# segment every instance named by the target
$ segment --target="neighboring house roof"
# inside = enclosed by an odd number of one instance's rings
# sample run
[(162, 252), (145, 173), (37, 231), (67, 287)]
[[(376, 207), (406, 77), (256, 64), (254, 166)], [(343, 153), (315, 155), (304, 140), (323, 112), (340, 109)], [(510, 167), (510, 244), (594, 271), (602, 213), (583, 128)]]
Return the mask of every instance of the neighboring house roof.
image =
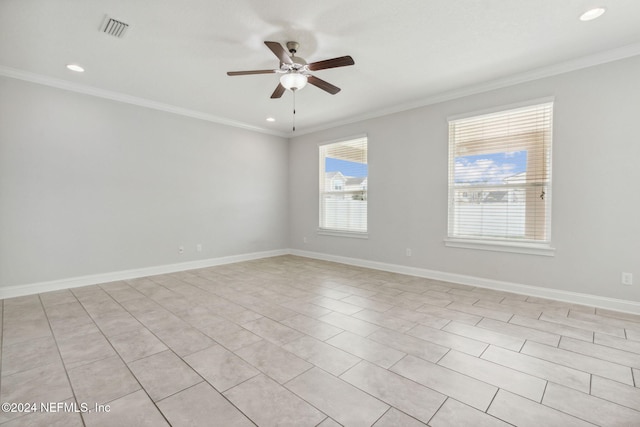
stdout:
[(351, 186), (362, 185), (367, 179), (367, 177), (348, 177), (346, 180), (346, 184), (347, 186)]
[(508, 191), (490, 191), (483, 200), (483, 202), (499, 202), (506, 201), (504, 200), (508, 193)]
[(332, 179), (337, 177), (340, 178), (344, 178), (344, 176), (340, 171), (337, 171), (333, 172), (327, 172), (324, 176), (328, 179)]
[(504, 178), (503, 181), (504, 181), (511, 184), (518, 183), (525, 183), (526, 181), (526, 171)]

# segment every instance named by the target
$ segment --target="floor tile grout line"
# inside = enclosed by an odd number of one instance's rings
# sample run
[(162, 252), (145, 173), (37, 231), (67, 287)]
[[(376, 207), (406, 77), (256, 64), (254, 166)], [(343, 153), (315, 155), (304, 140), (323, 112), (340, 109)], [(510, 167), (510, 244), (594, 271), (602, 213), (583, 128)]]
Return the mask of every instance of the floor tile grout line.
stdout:
[(517, 352), (522, 354), (522, 351), (529, 340), (530, 339), (525, 339), (524, 338), (523, 343), (520, 348)]
[[(418, 382), (390, 369), (409, 355), (405, 355), (405, 356), (388, 368), (384, 368), (371, 362), (367, 361), (363, 359), (336, 378), (352, 386), (365, 393), (399, 411), (404, 413), (404, 412), (390, 403), (374, 395), (352, 383), (342, 378), (347, 372), (364, 362), (373, 365), (378, 368), (385, 370), (392, 374), (394, 374), (420, 387), (426, 388), (432, 392), (436, 393), (445, 397), (443, 404), (449, 397), (449, 396), (435, 389), (423, 384)], [(324, 371), (322, 368), (315, 366), (319, 369), (321, 369)], [(329, 375), (333, 375), (331, 373), (327, 372)], [(437, 411), (433, 414), (437, 413)], [(410, 416), (412, 415), (406, 414)]]
[[(245, 309), (253, 311), (250, 307), (247, 307), (232, 300), (229, 301), (231, 301), (235, 304), (244, 307)], [(186, 282), (187, 286), (188, 285), (196, 288), (203, 289), (201, 288), (195, 284), (193, 284)], [(487, 345), (479, 357), (480, 358), (482, 358), (482, 356), (486, 350), (489, 346), (490, 345)], [(176, 294), (181, 296), (182, 297), (188, 297), (189, 295), (177, 293)], [(181, 280), (179, 281), (184, 282), (186, 281), (182, 279), (184, 278), (178, 278), (175, 280)], [(592, 336), (594, 336), (594, 339), (592, 343), (595, 344), (595, 335), (592, 331)], [(635, 384), (635, 379), (633, 375), (633, 370), (631, 370), (632, 374), (633, 381)], [(281, 320), (279, 320), (271, 319), (273, 320), (281, 324)], [(307, 334), (302, 331), (299, 332), (302, 332), (305, 336), (309, 336)], [(397, 305), (393, 305), (393, 307), (402, 307), (398, 305)], [(593, 374), (590, 374), (590, 378), (592, 379), (593, 378)], [(456, 288), (452, 288), (447, 291), (448, 292), (449, 292), (453, 289), (455, 289)], [(401, 334), (405, 335), (407, 335), (402, 332), (398, 332)], [(144, 296), (147, 298), (152, 299), (146, 295)], [(40, 302), (42, 306), (43, 304), (42, 299)], [(181, 356), (178, 356), (178, 357), (184, 361)], [(51, 324), (49, 324), (49, 328), (51, 329)], [(625, 339), (626, 337), (626, 328), (625, 330)], [(209, 292), (209, 290), (205, 290), (205, 292)], [(148, 329), (144, 324), (143, 326), (147, 329)], [(151, 333), (155, 335), (156, 334), (150, 331)], [(218, 295), (212, 292), (210, 293), (213, 293), (214, 295)], [(138, 319), (134, 316), (132, 317), (136, 318), (136, 320)], [(545, 386), (545, 392), (546, 390), (546, 384)], [(133, 288), (135, 289), (136, 288), (132, 286), (132, 288)], [(98, 327), (101, 331), (103, 330)], [(612, 363), (617, 363), (615, 362), (609, 362)], [(113, 298), (113, 297), (111, 294), (110, 296)], [(354, 316), (349, 315), (349, 316), (354, 317)], [(548, 385), (548, 380), (546, 380), (547, 382)], [(221, 298), (225, 298), (223, 297), (221, 296)], [(367, 337), (371, 335), (369, 333), (369, 335)], [(169, 347), (169, 349), (173, 350)], [(567, 349), (563, 349), (561, 350), (565, 350)], [(494, 394), (494, 398), (495, 400), (495, 396)], [(108, 292), (105, 293), (109, 294)], [(166, 310), (166, 307), (162, 307), (165, 308)], [(198, 329), (197, 327), (194, 328)], [(108, 337), (107, 340), (109, 341)], [(162, 340), (159, 341), (163, 342)], [(174, 291), (172, 290), (171, 290), (172, 292)], [(358, 295), (356, 294), (355, 294), (353, 295)], [(414, 310), (413, 310), (411, 311), (416, 311)], [(91, 318), (92, 320), (94, 319), (92, 318)], [(358, 320), (363, 320), (361, 319), (360, 319)], [(189, 326), (194, 326), (192, 325), (191, 325)], [(489, 344), (487, 343), (486, 343), (484, 344)], [(604, 347), (609, 347), (607, 346), (606, 346)], [(514, 369), (512, 368), (511, 368), (509, 369)], [(446, 354), (449, 352), (445, 353)], [(392, 287), (391, 289), (393, 289)], [(365, 296), (364, 298), (366, 298)], [(118, 300), (117, 302), (119, 302)], [(482, 318), (484, 318), (483, 316)], [(480, 342), (482, 342), (481, 340)], [(551, 345), (550, 347), (552, 347)], [(557, 348), (556, 346), (555, 348)], [(343, 349), (342, 351), (344, 351)], [(449, 349), (448, 351), (450, 351)], [(624, 351), (623, 349), (622, 351)], [(544, 360), (543, 358), (542, 360)], [(319, 369), (321, 369), (320, 367)], [(95, 321), (94, 322), (95, 324)], [(215, 340), (214, 341), (215, 343)], [(525, 342), (526, 344), (526, 341)], [(521, 349), (522, 351), (522, 348)], [(235, 355), (235, 352), (234, 353)], [(343, 373), (344, 375), (344, 372)]]
[[(594, 356), (569, 349), (558, 346), (557, 348), (560, 349), (596, 359), (602, 360), (609, 363), (625, 366), (628, 366), (619, 362), (608, 359), (605, 359), (601, 357)], [(640, 354), (633, 352), (605, 345), (594, 343), (590, 343), (580, 340), (576, 340), (588, 344), (606, 348), (611, 350), (618, 351), (623, 353), (627, 353), (632, 356), (636, 356), (640, 359)], [(640, 365), (637, 367), (630, 366), (633, 368), (640, 369)], [(571, 338), (569, 337), (563, 337), (561, 338)]]
[[(550, 332), (516, 324), (515, 323), (505, 322), (499, 320), (484, 318), (481, 321), (486, 319), (497, 322), (503, 323), (506, 325), (510, 325), (514, 327), (521, 328), (529, 329), (533, 332), (540, 333), (557, 336), (557, 337), (561, 337), (563, 335), (559, 334)], [(524, 337), (522, 335), (518, 336), (499, 331), (485, 327), (481, 325), (476, 325), (476, 327), (500, 334), (510, 336), (515, 338), (531, 340), (533, 341), (533, 339)]]
[(202, 380), (195, 383), (175, 391), (166, 396), (154, 401), (152, 398), (153, 403), (157, 406), (159, 411), (162, 412), (158, 406), (157, 405), (165, 400), (177, 395), (194, 387), (200, 385), (204, 383), (205, 384), (210, 385), (204, 378), (200, 377), (201, 379)]
[[(633, 354), (640, 356), (640, 341), (637, 342), (633, 340), (628, 340), (618, 337), (602, 334), (612, 338), (616, 338), (624, 341), (631, 345), (638, 345), (638, 350), (630, 350), (606, 344), (595, 342), (595, 333), (594, 338), (590, 344), (592, 344), (611, 349), (625, 352)], [(583, 341), (585, 340), (580, 340)]]
[[(128, 364), (113, 345), (110, 339), (106, 335), (102, 329), (96, 322), (94, 317), (87, 311), (85, 305), (76, 297), (78, 296), (74, 294), (79, 303), (92, 321), (98, 329), (103, 337), (107, 342), (114, 352), (114, 353), (120, 360), (127, 369), (132, 376), (136, 381), (140, 387), (140, 389), (145, 390), (145, 392), (151, 401), (153, 401), (135, 375), (131, 370)], [(92, 286), (97, 286), (111, 298), (115, 303), (119, 305), (128, 313), (126, 309), (106, 291), (97, 285)], [(96, 361), (92, 361), (79, 366), (85, 366)], [(98, 360), (103, 360), (107, 358), (107, 357), (103, 358)], [(130, 312), (129, 314), (136, 318)], [(107, 356), (112, 357), (114, 356)], [(135, 392), (130, 393), (131, 394)]]
[[(592, 375), (592, 373), (572, 366), (564, 365), (558, 362), (551, 361), (532, 355), (526, 353), (516, 352), (506, 349), (502, 350), (510, 351), (514, 353), (533, 358), (548, 363), (573, 370), (578, 372), (587, 374)], [(482, 360), (485, 360), (516, 371), (525, 374), (548, 381), (553, 382), (549, 379), (525, 372), (506, 365), (483, 358)], [(625, 384), (614, 379), (602, 377), (621, 384)], [(627, 366), (618, 364), (614, 362), (608, 362), (610, 363), (618, 365), (622, 367), (627, 367)], [(592, 357), (590, 356), (579, 353), (573, 352), (573, 353), (588, 357)], [(562, 384), (556, 383), (575, 390), (580, 391), (572, 387), (567, 386)], [(560, 350), (570, 351), (571, 350), (561, 349), (557, 348)], [(538, 344), (545, 345), (545, 344), (538, 343)], [(557, 347), (547, 346), (553, 348)]]
[[(500, 387), (496, 385), (487, 382), (481, 379), (473, 377), (465, 373), (457, 371), (446, 366), (440, 365), (441, 364), (425, 361), (426, 363), (430, 363), (448, 371), (451, 371), (457, 374), (465, 377), (470, 378), (475, 381), (488, 385), (497, 389), (500, 389)], [(405, 376), (398, 372), (392, 370), (390, 369), (408, 356), (412, 355), (405, 355), (404, 357), (395, 363), (389, 368), (387, 370), (401, 376), (406, 379), (423, 386), (428, 388), (440, 394), (451, 397), (424, 384), (418, 383), (414, 380)], [(481, 359), (489, 362), (494, 363), (485, 359)], [(411, 357), (416, 357), (415, 355)], [(521, 372), (525, 374), (527, 373)]]
[(542, 402), (546, 393), (547, 389), (548, 386), (551, 381), (547, 380), (545, 380), (545, 384), (543, 392), (540, 398), (540, 402), (538, 402), (536, 403), (542, 404)]
[[(482, 357), (486, 351), (490, 348), (491, 344), (487, 344), (487, 345), (483, 351), (477, 357), (477, 358), (482, 360), (486, 360), (489, 361), (487, 359), (483, 359)], [(523, 345), (524, 347), (524, 344)]]
[[(297, 393), (289, 388), (287, 384), (306, 373), (315, 368), (321, 370), (329, 375), (354, 387), (364, 393), (369, 394), (336, 376), (326, 371), (320, 367), (316, 365), (312, 364), (312, 367), (297, 375), (292, 378), (281, 384), (277, 381), (266, 374), (261, 373), (271, 379), (281, 386), (286, 390), (291, 393), (304, 402), (328, 417), (333, 419), (330, 414), (327, 414), (322, 410), (302, 396)], [(376, 399), (386, 404), (385, 402), (372, 396)], [(390, 405), (389, 409), (394, 406)]]
[[(500, 345), (484, 341), (478, 338), (473, 338), (453, 331), (445, 330), (445, 329), (448, 324), (439, 329), (439, 330), (464, 338), (478, 342), (487, 345), (493, 344), (499, 347), (507, 349), (507, 348)], [(491, 334), (502, 335), (509, 338), (517, 339), (525, 341), (527, 339), (517, 337), (489, 329), (479, 326), (475, 326), (467, 325), (471, 327), (482, 329), (486, 331)], [(486, 349), (483, 350), (483, 354)], [(422, 326), (427, 326), (426, 324)]]
[(501, 387), (497, 387), (496, 391), (492, 397), (491, 400), (488, 405), (484, 412), (485, 414), (489, 415), (491, 414), (488, 414), (489, 409), (493, 403), (493, 402), (497, 396), (498, 392), (503, 389)]
[[(155, 337), (167, 347), (167, 349), (161, 351), (153, 354), (142, 357), (138, 359), (132, 360), (131, 363), (140, 360), (154, 356), (162, 352), (166, 351), (170, 351), (178, 358), (197, 374), (202, 380), (196, 384), (192, 385), (193, 386), (205, 382), (212, 387), (221, 395), (231, 404), (235, 407), (237, 407), (223, 395), (223, 392), (219, 392), (215, 387), (194, 368), (181, 356), (179, 355), (158, 336), (154, 332), (149, 329), (143, 324), (140, 322), (142, 326), (150, 332)], [(209, 337), (215, 344), (213, 345), (218, 345), (235, 355), (235, 353), (231, 350), (225, 347), (221, 344), (211, 337)], [(134, 314), (129, 312), (124, 306), (117, 301), (116, 302), (121, 305), (124, 310), (126, 311), (139, 322), (138, 318)], [(189, 325), (197, 330), (207, 336), (204, 332), (200, 330), (195, 326), (185, 321), (185, 323)], [(130, 369), (127, 362), (123, 361), (134, 377), (139, 382), (137, 377)], [(171, 311), (165, 307), (161, 305), (164, 309), (180, 318), (181, 317)], [(240, 411), (244, 415), (253, 423), (253, 421), (244, 412)], [(181, 390), (171, 394), (173, 395), (185, 390)], [(207, 348), (199, 350), (197, 351), (203, 351), (211, 347), (207, 347)], [(166, 398), (166, 397), (158, 401), (158, 403)], [(250, 362), (246, 361), (246, 362), (253, 366)], [(149, 396), (152, 402), (157, 403), (152, 400), (150, 396)], [(162, 412), (158, 406), (158, 411)], [(197, 352), (189, 353), (191, 354), (197, 353)], [(145, 388), (139, 383), (143, 389)], [(260, 372), (260, 369), (255, 368)], [(236, 355), (237, 357), (241, 356)], [(236, 409), (240, 410), (239, 408)], [(185, 319), (180, 319), (183, 320)], [(146, 388), (145, 391), (146, 393)]]
[[(149, 400), (167, 423), (170, 427), (171, 424), (164, 414), (156, 404), (138, 378), (131, 369), (129, 365), (113, 345), (111, 341), (104, 333), (104, 332), (96, 322), (94, 318), (86, 309), (86, 308), (78, 298), (78, 301), (88, 315), (94, 323), (104, 338), (128, 371), (130, 375), (134, 378), (140, 387), (140, 389), (126, 395), (129, 395), (141, 390), (145, 393)], [(140, 323), (138, 319), (132, 314), (118, 301), (101, 287), (97, 285), (92, 286), (96, 286), (106, 294), (117, 304), (133, 317)], [(146, 330), (153, 334), (145, 325), (141, 324)], [(111, 401), (117, 400), (125, 396), (121, 396)], [(70, 386), (74, 389), (69, 379)], [(74, 295), (77, 299), (77, 295)], [(84, 416), (83, 421), (84, 423)]]
[[(289, 388), (287, 385), (288, 384), (311, 370), (312, 369), (318, 369), (331, 376), (337, 380), (342, 382), (356, 389), (374, 399), (384, 404), (390, 406), (385, 413), (392, 408), (396, 408), (397, 410), (402, 411), (390, 403), (351, 383), (345, 380), (340, 376), (336, 376), (316, 365), (313, 365), (312, 367), (297, 375), (293, 378), (287, 381), (281, 385), (296, 396), (322, 413), (325, 414), (321, 409), (317, 407), (313, 404), (305, 399), (305, 398)], [(363, 359), (355, 365), (348, 369), (347, 371), (353, 369), (357, 365), (361, 363), (366, 361)], [(429, 389), (437, 393), (442, 394), (432, 389)], [(382, 369), (386, 369), (377, 365), (375, 365)], [(326, 414), (329, 418), (332, 415)], [(372, 425), (380, 419), (378, 418)], [(421, 385), (423, 387), (427, 386)], [(345, 373), (340, 375), (344, 375)]]
[[(531, 376), (540, 379), (547, 381), (551, 381), (547, 378), (543, 377), (536, 374), (532, 374), (521, 370), (520, 369), (516, 369), (510, 366), (484, 358), (481, 357), (482, 360), (493, 363), (500, 366), (513, 370), (517, 372)], [(504, 349), (504, 350), (530, 357), (537, 359), (541, 361), (549, 363), (571, 369), (580, 372), (589, 374), (587, 372), (581, 371), (575, 368), (569, 367), (552, 362), (524, 353), (513, 352), (512, 350)], [(565, 386), (571, 388), (571, 387)]]
[[(553, 320), (546, 320), (538, 319), (546, 322), (554, 323), (559, 325), (582, 330), (588, 331), (594, 333), (598, 333), (615, 337), (622, 338), (622, 337), (610, 333), (604, 332), (594, 331), (593, 327), (589, 328), (587, 327), (575, 326), (568, 323), (557, 322)], [(594, 322), (586, 322), (579, 319), (571, 318), (567, 317), (567, 319), (571, 319), (579, 322), (590, 323), (594, 324), (590, 326), (600, 326)], [(622, 328), (609, 325), (604, 325), (606, 326), (619, 329), (626, 335), (625, 328)], [(543, 311), (542, 315), (546, 314)]]
[(612, 318), (596, 314), (588, 313), (573, 310), (569, 313), (568, 318), (583, 322), (598, 324), (602, 324), (613, 327), (625, 329), (627, 328), (632, 329), (635, 327), (640, 327), (640, 323), (634, 321), (622, 319)]
[[(211, 386), (216, 392), (222, 396), (222, 398), (230, 404), (246, 417), (249, 421), (255, 425), (256, 425), (254, 421), (246, 414), (232, 402), (223, 394), (224, 392), (221, 392), (217, 390), (214, 386), (195, 369), (182, 357), (176, 353), (163, 341), (152, 332), (154, 331), (149, 330), (146, 326), (142, 325), (167, 347), (168, 350), (172, 351), (175, 356), (177, 357), (198, 375), (202, 380), (196, 384), (193, 384), (193, 385), (182, 390), (180, 390), (176, 392), (169, 396), (167, 396), (157, 402), (153, 401), (149, 395), (150, 400), (154, 403), (154, 404), (158, 410), (167, 421), (170, 425), (169, 421), (161, 410), (158, 406), (157, 403), (159, 403), (163, 400), (171, 396), (186, 390), (189, 388), (193, 387), (198, 384), (200, 384), (204, 382)], [(208, 337), (212, 339), (215, 344), (220, 346), (225, 349), (225, 350), (233, 353), (236, 357), (240, 357), (233, 352), (229, 349), (225, 347), (221, 344), (216, 341), (212, 337)], [(256, 368), (256, 370), (261, 374), (257, 374), (248, 379), (244, 380), (243, 383), (251, 379), (251, 378), (255, 378), (257, 375), (264, 374), (263, 372)], [(180, 316), (179, 316), (160, 304), (158, 305), (160, 305), (169, 312), (176, 316), (180, 318)], [(184, 322), (193, 327), (202, 333), (204, 333), (205, 332), (201, 331), (196, 327), (188, 322)], [(141, 360), (147, 357), (149, 357), (153, 356), (159, 353), (155, 353), (155, 354), (147, 356), (143, 358), (138, 359), (136, 360)], [(138, 320), (136, 316), (134, 314), (130, 313), (129, 314), (131, 315)], [(137, 379), (137, 378), (133, 372), (131, 372), (133, 376)], [(244, 362), (248, 362), (252, 367), (254, 365), (247, 361)], [(123, 308), (128, 312), (128, 311), (124, 306)], [(206, 348), (201, 350), (199, 351), (206, 350)], [(142, 389), (146, 391), (142, 386), (141, 384)], [(227, 391), (233, 387), (232, 387), (225, 391), (226, 392)], [(234, 387), (238, 385), (240, 384), (238, 384), (234, 386)], [(184, 319), (180, 319), (182, 320), (184, 321)], [(165, 351), (167, 350), (162, 350)]]
[[(43, 312), (47, 320), (48, 325), (57, 350), (60, 361), (64, 370), (68, 385), (71, 390), (74, 402), (78, 406), (78, 400), (70, 378), (68, 370), (63, 358), (57, 339), (52, 327), (50, 319), (42, 300), (41, 294), (38, 294), (38, 299)], [(86, 426), (86, 423), (82, 414), (80, 414), (80, 418), (83, 426)], [(73, 297), (77, 300), (76, 296)]]
[[(175, 312), (158, 302), (150, 298), (162, 308), (173, 315), (177, 317), (191, 327), (195, 329), (209, 338), (217, 345), (219, 345), (227, 350), (227, 351), (234, 352), (234, 351), (226, 347), (222, 344), (217, 341), (212, 337), (198, 327), (189, 322), (185, 320)], [(123, 309), (133, 317), (146, 329), (152, 334), (169, 349), (171, 349), (166, 343), (138, 319), (135, 314), (132, 313), (125, 307), (117, 301), (116, 301)], [(234, 323), (243, 329), (249, 331), (236, 323), (233, 322)], [(176, 356), (182, 358), (176, 353), (172, 350)], [(167, 288), (169, 290), (175, 293), (175, 292)]]
[[(451, 348), (449, 348), (447, 352), (439, 358), (436, 362), (431, 362), (439, 366), (446, 367), (446, 366), (440, 364), (440, 363), (447, 355), (453, 351), (458, 351)], [(471, 357), (475, 357), (479, 359), (479, 355), (478, 357), (469, 355), (465, 353), (462, 353)], [(454, 370), (455, 369), (448, 368), (456, 372), (460, 373), (462, 373)], [(483, 349), (483, 354), (485, 350), (486, 352), (486, 347), (484, 351)]]
[(372, 423), (371, 422), (371, 426), (375, 426), (375, 424), (388, 414), (391, 410), (395, 408), (394, 406), (390, 405), (389, 405), (390, 407), (382, 414)]
[[(590, 392), (587, 394), (588, 396), (602, 400), (619, 406), (634, 410), (634, 411), (638, 412), (639, 418), (640, 416), (640, 409), (633, 408), (624, 404), (614, 401), (606, 397), (595, 395), (591, 393), (591, 389), (590, 387)], [(624, 386), (631, 387), (635, 388), (635, 386), (618, 382), (601, 376), (592, 374), (591, 376), (597, 376), (606, 380), (612, 381)], [(556, 384), (558, 383), (553, 383)]]
[[(567, 412), (563, 410), (556, 408), (544, 403), (544, 394), (543, 398), (540, 403), (541, 405), (554, 410), (575, 418), (597, 426), (600, 425), (592, 421)], [(599, 397), (584, 393), (574, 389), (574, 390), (587, 396), (596, 399), (604, 400), (610, 403), (627, 408), (627, 407), (618, 403), (612, 402), (606, 399), (603, 399)], [(566, 386), (552, 382), (550, 383), (566, 387)], [(640, 416), (640, 412), (636, 411), (638, 412)], [(546, 387), (545, 392), (546, 394)]]
[(441, 405), (438, 408), (430, 418), (426, 424), (429, 425), (433, 419), (444, 406), (448, 400), (452, 399), (453, 400), (450, 396), (446, 395), (445, 394), (445, 398)]
[[(355, 335), (359, 335), (349, 331), (345, 330), (344, 331), (325, 341), (322, 341), (326, 344), (329, 345), (338, 350), (340, 350), (348, 354), (357, 358), (361, 360), (367, 360), (345, 349), (338, 347), (331, 343), (327, 341), (345, 333), (350, 333)], [(367, 337), (360, 336), (361, 338), (369, 340), (377, 344), (385, 345), (378, 342)], [(405, 354), (404, 358), (408, 354), (403, 351), (399, 350), (389, 346), (386, 346), (392, 349)], [(375, 364), (374, 362), (367, 362)], [(376, 364), (376, 366), (381, 366)], [(385, 369), (387, 368), (382, 368)]]
[[(486, 347), (485, 350), (486, 352)], [(358, 357), (357, 355), (356, 357)], [(544, 360), (543, 358), (542, 360)], [(512, 369), (511, 367), (510, 369)], [(488, 349), (488, 346), (487, 347)], [(343, 349), (343, 351), (344, 351), (344, 350)], [(483, 352), (484, 354), (484, 351)], [(355, 356), (355, 355), (354, 354), (354, 356)]]

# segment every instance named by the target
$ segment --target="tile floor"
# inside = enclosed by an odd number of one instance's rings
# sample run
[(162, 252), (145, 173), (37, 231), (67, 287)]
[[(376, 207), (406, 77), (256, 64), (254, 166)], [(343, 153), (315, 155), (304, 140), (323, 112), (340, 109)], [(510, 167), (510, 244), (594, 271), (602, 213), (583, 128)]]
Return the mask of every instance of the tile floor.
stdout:
[[(38, 412), (0, 412), (1, 426), (273, 426), (508, 426), (640, 426), (640, 316), (291, 256), (267, 259), (15, 298), (2, 301), (0, 402), (36, 403)], [(61, 403), (52, 412), (42, 412), (39, 402)]]

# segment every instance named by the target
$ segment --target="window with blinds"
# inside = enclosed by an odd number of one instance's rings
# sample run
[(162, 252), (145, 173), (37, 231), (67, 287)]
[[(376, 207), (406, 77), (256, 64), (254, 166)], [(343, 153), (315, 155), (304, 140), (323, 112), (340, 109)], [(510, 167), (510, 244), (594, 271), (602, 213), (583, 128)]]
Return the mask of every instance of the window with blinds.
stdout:
[(551, 148), (553, 104), (549, 102), (500, 112), (449, 121), (449, 199), (448, 234), (450, 239), (473, 239), (496, 242), (550, 245)]
[(332, 231), (350, 233), (367, 233), (367, 201), (368, 179), (367, 150), (367, 136), (328, 144), (319, 146), (320, 171), (319, 184), (319, 225), (320, 231)]

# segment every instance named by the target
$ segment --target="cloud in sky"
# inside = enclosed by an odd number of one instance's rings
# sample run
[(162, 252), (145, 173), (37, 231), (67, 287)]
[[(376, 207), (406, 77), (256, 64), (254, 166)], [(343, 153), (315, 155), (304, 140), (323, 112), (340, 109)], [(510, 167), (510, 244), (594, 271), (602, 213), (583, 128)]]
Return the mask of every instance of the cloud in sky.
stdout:
[(464, 157), (458, 157), (455, 163), (455, 182), (460, 183), (478, 183), (499, 184), (503, 183), (504, 178), (514, 175), (516, 173), (516, 164), (510, 163), (506, 163), (498, 164), (495, 160), (487, 158), (481, 158), (474, 160), (470, 160)]

